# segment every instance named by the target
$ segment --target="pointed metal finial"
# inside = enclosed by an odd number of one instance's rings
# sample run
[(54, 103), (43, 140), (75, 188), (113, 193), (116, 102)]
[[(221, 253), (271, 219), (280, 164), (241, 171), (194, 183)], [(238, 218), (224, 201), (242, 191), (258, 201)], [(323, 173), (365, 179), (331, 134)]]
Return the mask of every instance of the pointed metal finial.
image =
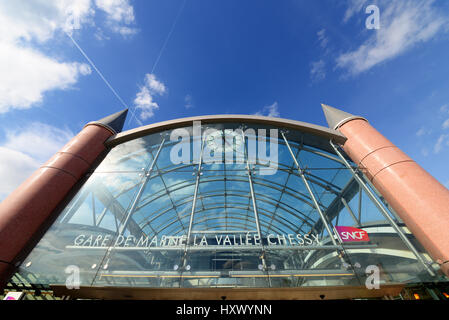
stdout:
[(87, 124), (95, 124), (103, 126), (111, 130), (115, 133), (118, 133), (122, 131), (126, 118), (128, 112), (128, 108), (103, 118), (97, 121), (91, 122)]
[(328, 124), (329, 128), (336, 130), (337, 129), (345, 123), (351, 120), (356, 119), (362, 119), (366, 121), (368, 121), (366, 119), (360, 116), (356, 116), (351, 114), (335, 108), (325, 104), (321, 104), (326, 120)]

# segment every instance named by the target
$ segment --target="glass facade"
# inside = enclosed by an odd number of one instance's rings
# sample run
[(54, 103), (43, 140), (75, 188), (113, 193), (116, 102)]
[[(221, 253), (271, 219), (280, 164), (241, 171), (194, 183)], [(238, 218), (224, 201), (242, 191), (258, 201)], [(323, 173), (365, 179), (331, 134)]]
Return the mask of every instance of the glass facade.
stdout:
[(74, 267), (79, 271), (81, 286), (197, 287), (280, 287), (366, 285), (372, 270), (379, 270), (380, 284), (447, 281), (418, 242), (360, 172), (353, 172), (354, 164), (338, 155), (327, 138), (307, 132), (252, 123), (215, 123), (202, 125), (200, 135), (196, 135), (194, 126), (172, 129), (147, 135), (119, 144), (112, 148), (86, 181), (22, 264), (16, 277), (23, 277), (36, 284), (65, 284)]

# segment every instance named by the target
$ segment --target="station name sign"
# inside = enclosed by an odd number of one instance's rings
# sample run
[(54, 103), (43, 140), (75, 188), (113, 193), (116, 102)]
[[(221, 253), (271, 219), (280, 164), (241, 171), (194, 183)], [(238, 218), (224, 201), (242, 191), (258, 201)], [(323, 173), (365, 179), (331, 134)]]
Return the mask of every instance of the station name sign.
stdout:
[[(250, 233), (245, 234), (221, 235), (195, 235), (191, 236), (190, 246), (258, 246), (262, 245), (269, 246), (303, 246), (320, 245), (319, 237), (315, 234), (269, 234), (261, 239), (258, 234)], [(125, 236), (121, 235), (115, 237), (111, 235), (93, 235), (81, 234), (75, 237), (72, 247), (108, 247), (112, 245), (115, 247), (153, 248), (154, 247), (178, 247), (187, 245), (187, 235), (177, 236), (146, 236), (136, 237), (132, 235)]]

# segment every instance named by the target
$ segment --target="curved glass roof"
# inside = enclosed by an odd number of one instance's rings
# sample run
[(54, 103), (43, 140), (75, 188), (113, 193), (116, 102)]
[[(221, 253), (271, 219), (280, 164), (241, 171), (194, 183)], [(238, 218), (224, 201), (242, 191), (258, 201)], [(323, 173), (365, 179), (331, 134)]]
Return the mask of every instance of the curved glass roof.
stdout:
[[(188, 163), (174, 164), (170, 159), (170, 153), (174, 146), (183, 142), (170, 141), (170, 132), (154, 134), (126, 142), (113, 148), (105, 160), (95, 171), (101, 181), (109, 174), (114, 173), (114, 179), (124, 179), (119, 190), (111, 190), (111, 197), (120, 198), (127, 194), (133, 197), (139, 186), (143, 187), (133, 209), (132, 220), (145, 235), (156, 235), (163, 234), (180, 235), (187, 232), (192, 211), (193, 200), (196, 190), (196, 200), (192, 225), (192, 232), (219, 231), (257, 231), (255, 212), (259, 215), (260, 231), (265, 234), (272, 233), (307, 233), (312, 231), (321, 232), (322, 225), (311, 195), (305, 185), (281, 134), (275, 140), (278, 145), (278, 156), (274, 165), (278, 168), (274, 174), (266, 174), (270, 167), (257, 161), (251, 164), (246, 154), (241, 154), (241, 163), (223, 163)], [(325, 211), (340, 194), (350, 180), (351, 174), (338, 157), (320, 149), (304, 144), (304, 140), (312, 138), (296, 132), (294, 134), (284, 131), (285, 138), (294, 137), (290, 142), (290, 147), (304, 174), (321, 209)], [(214, 144), (211, 148), (206, 140), (203, 152), (221, 152), (221, 159), (225, 159), (226, 148)], [(214, 128), (222, 135), (224, 146), (226, 137), (223, 124), (208, 124), (203, 130)], [(237, 130), (241, 124), (227, 124), (226, 130)], [(185, 149), (192, 153), (194, 140), (190, 139)], [(246, 136), (246, 150), (250, 140), (256, 140), (258, 136)], [(320, 145), (319, 137), (313, 136), (314, 144)], [(129, 181), (129, 174), (136, 174), (136, 180)], [(257, 129), (271, 129), (259, 125)], [(250, 189), (251, 182), (253, 186), (253, 195)]]

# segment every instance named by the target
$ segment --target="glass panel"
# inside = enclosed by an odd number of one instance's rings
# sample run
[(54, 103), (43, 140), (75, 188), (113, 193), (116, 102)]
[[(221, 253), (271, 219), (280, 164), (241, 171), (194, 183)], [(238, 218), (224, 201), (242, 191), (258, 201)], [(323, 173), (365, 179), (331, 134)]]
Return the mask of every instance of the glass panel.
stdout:
[[(118, 174), (94, 173), (73, 199), (61, 213), (59, 217), (24, 262), (19, 273), (24, 275), (33, 274), (39, 283), (66, 283), (67, 273), (74, 266), (79, 269), (80, 285), (91, 285), (107, 249), (117, 234), (119, 226), (126, 218), (127, 210), (140, 184), (142, 177), (137, 173), (122, 173)], [(140, 230), (137, 224), (131, 220), (129, 224), (129, 230), (134, 234), (138, 234)]]

